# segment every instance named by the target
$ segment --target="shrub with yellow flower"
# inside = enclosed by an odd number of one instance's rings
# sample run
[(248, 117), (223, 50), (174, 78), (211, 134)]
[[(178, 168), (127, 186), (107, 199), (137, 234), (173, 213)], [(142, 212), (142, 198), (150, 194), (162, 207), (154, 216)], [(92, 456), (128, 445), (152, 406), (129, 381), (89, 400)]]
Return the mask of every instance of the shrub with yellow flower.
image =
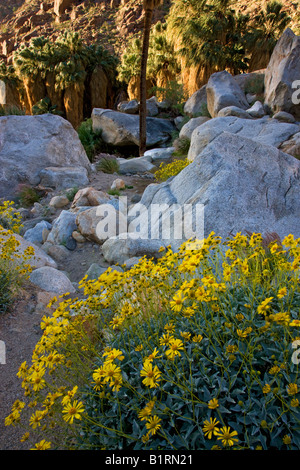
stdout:
[[(185, 243), (175, 254), (168, 247), (157, 260), (144, 258), (135, 266), (116, 275), (109, 270), (94, 281), (82, 280), (83, 300), (64, 299), (52, 316), (42, 320), (43, 334), (34, 351), (32, 365), (21, 364), (19, 374), (25, 393), (30, 395), (36, 409), (31, 415), (30, 427), (40, 431), (47, 419), (66, 427), (72, 435), (72, 447), (80, 449), (160, 449), (265, 449), (300, 449), (299, 373), (297, 364), (292, 361), (293, 343), (299, 336), (300, 287), (299, 268), (295, 262), (300, 256), (300, 240), (288, 236), (281, 244), (266, 246), (262, 234), (238, 235), (223, 240), (213, 233), (190, 251)], [(24, 411), (17, 403), (7, 424), (18, 424)]]

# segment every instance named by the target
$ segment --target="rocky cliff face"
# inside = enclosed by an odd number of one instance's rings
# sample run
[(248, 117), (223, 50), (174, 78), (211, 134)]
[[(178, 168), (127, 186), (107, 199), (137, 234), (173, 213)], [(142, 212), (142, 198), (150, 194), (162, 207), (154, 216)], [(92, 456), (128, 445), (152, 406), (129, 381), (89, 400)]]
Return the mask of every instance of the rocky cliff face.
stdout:
[[(23, 45), (29, 45), (31, 39), (44, 36), (55, 42), (62, 32), (67, 31), (80, 32), (80, 38), (88, 45), (100, 42), (110, 52), (120, 56), (131, 37), (142, 29), (144, 16), (142, 5), (144, 0), (10, 0), (0, 0), (0, 59), (4, 59), (7, 64), (11, 64), (13, 52)], [(266, 4), (265, 0), (256, 1), (236, 0), (235, 5), (243, 13), (256, 14)], [(190, 96), (194, 91), (196, 80), (193, 68), (185, 67), (182, 71), (182, 81)], [(155, 10), (153, 23), (162, 20), (168, 13), (173, 0), (164, 0), (162, 6)], [(296, 18), (299, 8), (300, 0), (286, 0), (283, 5), (292, 18)], [(82, 119), (82, 110), (75, 117), (74, 110), (71, 110), (71, 122), (75, 127)], [(45, 93), (41, 92), (33, 103), (24, 106), (30, 113), (31, 106), (44, 97)], [(97, 98), (96, 107), (108, 107), (107, 99), (103, 98), (101, 102)], [(17, 98), (13, 96), (9, 96), (9, 104), (19, 104)], [(98, 90), (92, 87), (93, 95), (99, 95)], [(11, 90), (7, 86), (7, 96), (12, 94)], [(107, 96), (101, 87), (100, 95)], [(95, 77), (94, 81), (99, 82), (99, 77)], [(131, 96), (129, 86), (127, 92)], [(73, 95), (70, 102), (74, 101)], [(136, 85), (133, 92), (136, 93)], [(133, 98), (138, 98), (134, 94)]]
[[(70, 29), (76, 31), (80, 31), (81, 36), (87, 44), (100, 39), (107, 48), (119, 54), (129, 37), (140, 30), (143, 24), (143, 17), (142, 0), (15, 0), (0, 0), (0, 53), (5, 57), (9, 56), (19, 45), (28, 43), (31, 38), (43, 35), (55, 39), (62, 30)], [(242, 13), (257, 13), (265, 4), (267, 0), (236, 0), (235, 5)], [(299, 0), (284, 0), (284, 7), (294, 20), (299, 8)], [(169, 10), (172, 0), (164, 0), (162, 7), (156, 10), (154, 16), (154, 22), (162, 20)]]
[[(55, 40), (61, 32), (67, 29), (80, 32), (81, 38), (87, 43), (95, 42), (100, 40), (111, 52), (119, 53), (129, 36), (137, 32), (142, 28), (143, 18), (142, 0), (95, 0), (91, 1), (81, 0), (15, 0), (6, 5), (6, 0), (0, 0), (0, 53), (4, 58), (10, 56), (13, 51), (23, 44), (28, 44), (31, 38), (44, 35)], [(164, 6), (155, 13), (154, 21), (162, 20), (169, 7), (171, 0), (164, 0)]]

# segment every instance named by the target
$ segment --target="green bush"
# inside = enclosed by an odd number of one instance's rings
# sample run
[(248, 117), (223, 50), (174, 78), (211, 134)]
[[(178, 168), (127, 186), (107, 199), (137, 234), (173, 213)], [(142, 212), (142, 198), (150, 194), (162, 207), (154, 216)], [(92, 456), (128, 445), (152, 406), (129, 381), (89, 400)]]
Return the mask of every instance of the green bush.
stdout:
[(50, 100), (49, 97), (45, 97), (36, 103), (32, 108), (32, 115), (51, 114), (61, 115), (63, 114), (60, 110), (59, 112), (57, 105), (52, 105)]
[(178, 138), (174, 140), (173, 144), (174, 148), (174, 152), (173, 155), (177, 157), (187, 157), (189, 150), (191, 142), (189, 138), (187, 137), (178, 137)]
[(96, 166), (97, 170), (109, 174), (119, 173), (119, 164), (116, 158), (112, 156), (108, 156), (106, 157), (101, 157)]
[(179, 256), (169, 251), (157, 264), (145, 260), (128, 275), (126, 284), (119, 278), (108, 285), (116, 294), (114, 300), (108, 303), (114, 314), (110, 327), (106, 350), (96, 363), (83, 399), (87, 416), (79, 442), (80, 448), (107, 449), (180, 449), (199, 450), (224, 448), (243, 449), (300, 449), (299, 376), (297, 361), (293, 360), (293, 344), (299, 337), (299, 319), (300, 293), (298, 280), (300, 240), (285, 239), (285, 243), (292, 248), (289, 255), (274, 241), (270, 250), (264, 249), (259, 235), (254, 234), (250, 239), (239, 235), (225, 245), (226, 251), (219, 249), (219, 237), (210, 237), (201, 248), (185, 251)]
[(5, 200), (3, 204), (0, 208), (0, 216), (4, 214), (7, 221), (8, 219), (10, 228), (6, 229), (0, 224), (0, 313), (5, 313), (10, 308), (19, 289), (27, 278), (32, 269), (31, 265), (26, 262), (31, 259), (34, 254), (34, 249), (31, 247), (27, 247), (23, 252), (19, 249), (20, 245), (20, 240), (19, 242), (13, 232), (18, 232), (20, 227), (21, 227), (19, 218), (14, 216), (19, 213), (12, 212), (13, 207), (11, 203)]
[(161, 101), (165, 100), (168, 103), (170, 111), (168, 112), (173, 116), (184, 115), (184, 105), (187, 98), (183, 85), (175, 80), (170, 80), (165, 87), (161, 87), (155, 86), (151, 90)]
[(79, 138), (85, 150), (90, 161), (93, 162), (96, 155), (103, 150), (103, 146), (104, 144), (101, 138), (101, 131), (94, 132), (92, 125), (92, 119), (88, 119), (81, 123), (77, 130)]
[(20, 205), (26, 208), (31, 207), (35, 202), (39, 202), (40, 200), (40, 196), (38, 192), (34, 188), (29, 185), (25, 184), (20, 184), (17, 189), (16, 192), (17, 198)]
[(15, 115), (25, 115), (26, 113), (25, 109), (20, 108), (19, 106), (13, 105), (8, 105), (10, 106), (4, 105), (0, 105), (0, 116)]
[(10, 287), (11, 285), (11, 280), (9, 274), (3, 270), (0, 265), (0, 314), (6, 313), (7, 309), (8, 310), (12, 303), (12, 295)]

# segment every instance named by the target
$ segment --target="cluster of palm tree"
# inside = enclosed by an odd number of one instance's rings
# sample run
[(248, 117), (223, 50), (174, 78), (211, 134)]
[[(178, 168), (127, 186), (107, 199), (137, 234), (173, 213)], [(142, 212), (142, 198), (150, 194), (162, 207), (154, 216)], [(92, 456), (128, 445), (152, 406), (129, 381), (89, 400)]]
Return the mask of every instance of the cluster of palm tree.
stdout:
[[(236, 10), (234, 0), (174, 0), (164, 23), (157, 23), (152, 29), (153, 11), (165, 2), (161, 0), (143, 0), (144, 18), (144, 27), (140, 35), (129, 42), (118, 69), (118, 79), (128, 84), (133, 78), (138, 86), (140, 105), (140, 155), (146, 150), (146, 108), (147, 88), (155, 86), (162, 87), (169, 82), (178, 78), (184, 83), (184, 74), (193, 79), (195, 90), (205, 83), (212, 73), (225, 69), (234, 74), (266, 67), (277, 40), (290, 22), (290, 18), (279, 1), (272, 0), (254, 16), (243, 14)], [(30, 45), (19, 48), (14, 55), (13, 66), (7, 67), (0, 63), (0, 80), (9, 77), (9, 82), (23, 90), (26, 107), (31, 109), (46, 97), (50, 100), (46, 104), (50, 110), (54, 107), (68, 117), (77, 108), (81, 110), (75, 120), (75, 127), (83, 120), (83, 108), (93, 74), (101, 69), (105, 74), (107, 83), (113, 83), (117, 75), (118, 60), (99, 44), (88, 46), (83, 43), (78, 33), (69, 32), (62, 35), (54, 42), (44, 37), (32, 39)]]
[(267, 3), (266, 7), (253, 17), (248, 14), (243, 14), (236, 10), (234, 0), (174, 0), (164, 26), (160, 25), (151, 35), (152, 18), (154, 9), (162, 4), (162, 0), (143, 0), (144, 13), (145, 17), (143, 33), (143, 40), (136, 38), (130, 43), (122, 58), (119, 74), (122, 79), (129, 82), (132, 77), (139, 77), (140, 119), (140, 154), (144, 154), (146, 142), (146, 111), (147, 81), (152, 80), (152, 84), (159, 79), (172, 80), (180, 71), (193, 69), (195, 90), (199, 88), (206, 82), (212, 73), (223, 70), (227, 70), (234, 74), (261, 69), (266, 67), (278, 39), (290, 22), (291, 18), (283, 9), (283, 5), (278, 1), (272, 0)]
[[(10, 83), (14, 79), (19, 88), (23, 88), (25, 105), (30, 111), (45, 98), (50, 100), (50, 109), (56, 108), (72, 122), (76, 128), (83, 119), (84, 97), (87, 91), (90, 80), (95, 70), (101, 68), (106, 78), (107, 83), (113, 84), (116, 74), (117, 58), (111, 54), (99, 44), (85, 45), (77, 32), (66, 32), (57, 38), (54, 43), (50, 38), (42, 37), (33, 38), (28, 46), (22, 46), (14, 53), (12, 66), (8, 67), (2, 62), (0, 69), (3, 76), (10, 77)], [(74, 106), (78, 108), (76, 113)]]
[(211, 73), (225, 69), (234, 74), (266, 67), (276, 43), (279, 37), (290, 22), (290, 17), (283, 9), (283, 5), (277, 1), (271, 1), (254, 16), (243, 14), (236, 10), (234, 0), (175, 0), (173, 4), (167, 19), (168, 27), (168, 36), (173, 43), (179, 57), (185, 60), (185, 65), (198, 67), (199, 77), (204, 76), (203, 83)]
[[(147, 72), (147, 80), (158, 86), (163, 85), (157, 82), (175, 78), (183, 68), (195, 67), (198, 73), (196, 87), (206, 82), (211, 73), (225, 69), (235, 74), (247, 71), (257, 70), (266, 66), (278, 39), (290, 22), (290, 18), (280, 2), (271, 0), (254, 16), (236, 11), (234, 0), (174, 0), (165, 23), (157, 23), (151, 30), (149, 37)], [(142, 39), (140, 35), (130, 40), (122, 57), (119, 69), (119, 77), (127, 83), (133, 78), (140, 75), (142, 44)]]

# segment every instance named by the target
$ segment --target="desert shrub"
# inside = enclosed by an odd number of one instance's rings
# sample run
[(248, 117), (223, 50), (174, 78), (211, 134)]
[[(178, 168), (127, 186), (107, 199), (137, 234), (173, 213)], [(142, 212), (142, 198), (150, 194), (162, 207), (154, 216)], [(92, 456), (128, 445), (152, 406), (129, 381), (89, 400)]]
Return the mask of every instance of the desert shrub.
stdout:
[(178, 116), (184, 114), (184, 104), (187, 98), (183, 85), (175, 80), (170, 80), (165, 87), (160, 87), (156, 86), (151, 89), (155, 96), (159, 97), (160, 100), (163, 101), (165, 100), (169, 106), (169, 113), (173, 116)]
[(256, 99), (262, 102), (264, 102), (264, 93), (265, 89), (264, 84), (264, 76), (262, 73), (261, 75), (255, 76), (254, 77), (247, 80), (245, 86), (245, 94), (252, 94), (256, 95)]
[(177, 157), (187, 157), (191, 142), (189, 138), (187, 137), (178, 137), (178, 138), (174, 140), (173, 144), (174, 148), (174, 152), (173, 155)]
[(31, 207), (35, 202), (39, 202), (40, 200), (40, 195), (36, 190), (35, 188), (27, 184), (20, 184), (16, 190), (16, 194), (19, 204), (24, 207), (27, 208)]
[(175, 176), (181, 172), (190, 162), (190, 161), (185, 158), (186, 159), (175, 159), (173, 162), (165, 164), (166, 163), (161, 163), (158, 170), (154, 173), (155, 178), (160, 181), (165, 181), (169, 178)]
[(70, 202), (72, 202), (79, 189), (77, 186), (75, 186), (73, 187), (68, 189), (65, 194), (69, 201)]
[[(0, 227), (0, 313), (4, 313), (9, 309), (18, 290), (27, 278), (32, 269), (28, 261), (34, 254), (34, 249), (31, 247), (25, 249), (23, 253), (19, 251), (20, 243), (15, 236), (13, 231), (5, 229), (1, 224)], [(17, 223), (13, 217), (12, 227), (17, 231), (21, 225)], [(8, 206), (10, 209), (11, 205)]]
[(12, 296), (10, 290), (11, 282), (9, 274), (4, 271), (0, 263), (0, 314), (2, 314), (6, 312), (9, 308), (12, 303)]
[(18, 210), (14, 207), (14, 202), (12, 201), (3, 201), (0, 205), (0, 224), (3, 228), (11, 230), (16, 233), (20, 233), (19, 232), (22, 226), (21, 222), (22, 220), (22, 216)]
[(32, 115), (51, 114), (62, 115), (63, 113), (59, 110), (57, 105), (52, 105), (51, 101), (49, 97), (45, 97), (37, 102), (32, 108)]
[(24, 115), (26, 114), (26, 110), (18, 106), (14, 105), (0, 105), (0, 116), (15, 115)]
[(110, 174), (119, 173), (119, 164), (116, 158), (112, 156), (109, 156), (105, 157), (101, 157), (97, 163), (96, 167), (98, 171), (101, 171), (105, 173)]
[(121, 194), (120, 190), (116, 189), (110, 189), (106, 192), (110, 195), (115, 196), (120, 196)]
[[(299, 380), (298, 359), (300, 290), (299, 286), (300, 240), (290, 235), (281, 242), (274, 240), (267, 244), (260, 234), (240, 235), (224, 240), (213, 233), (203, 241), (188, 241), (175, 253), (168, 247), (161, 251), (161, 258), (156, 261), (144, 258), (129, 271), (120, 272), (109, 270), (93, 281), (84, 278), (80, 283), (85, 299), (64, 301), (51, 316), (43, 318), (41, 326), (44, 334), (35, 349), (31, 366), (23, 362), (19, 371), (26, 394), (32, 396), (29, 427), (45, 434), (47, 430), (47, 419), (63, 424), (72, 435), (69, 447), (79, 449), (149, 449), (153, 450), (196, 449), (289, 449), (300, 450)], [(16, 403), (5, 424), (19, 423), (23, 404)], [(83, 328), (84, 320), (92, 322), (93, 328)]]
[(87, 119), (81, 123), (77, 130), (79, 138), (85, 150), (90, 161), (93, 162), (95, 157), (103, 148), (104, 143), (101, 137), (101, 131), (94, 131), (92, 125), (92, 119)]

